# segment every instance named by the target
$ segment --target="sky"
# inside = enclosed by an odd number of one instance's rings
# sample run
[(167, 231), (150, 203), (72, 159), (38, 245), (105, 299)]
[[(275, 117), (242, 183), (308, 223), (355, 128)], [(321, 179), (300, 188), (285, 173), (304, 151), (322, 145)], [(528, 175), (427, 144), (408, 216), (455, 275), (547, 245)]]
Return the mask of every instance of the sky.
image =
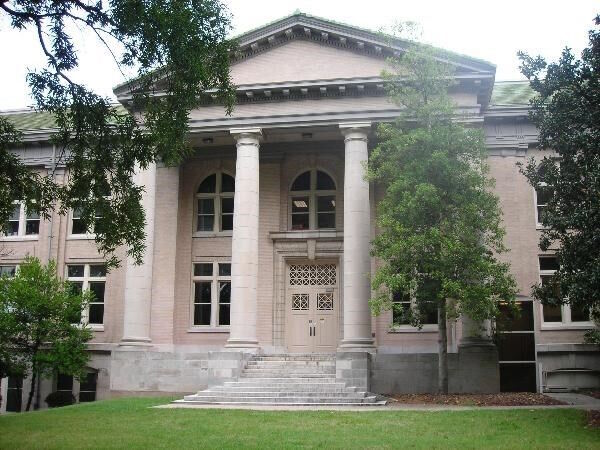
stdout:
[[(423, 33), (421, 40), (430, 44), (491, 62), (497, 66), (496, 80), (502, 81), (523, 79), (518, 69), (519, 63), (516, 53), (521, 50), (534, 55), (540, 54), (549, 60), (556, 60), (565, 46), (572, 48), (578, 55), (588, 44), (588, 30), (593, 27), (593, 19), (600, 11), (600, 2), (593, 0), (373, 0), (366, 1), (346, 0), (222, 0), (233, 16), (233, 36), (288, 15), (298, 9), (305, 13), (373, 30), (389, 27), (398, 22), (413, 21), (419, 23)], [(25, 78), (28, 71), (43, 68), (45, 61), (33, 30), (19, 31), (11, 29), (9, 21), (0, 12), (0, 43), (2, 50), (2, 69), (0, 73), (0, 110), (24, 108), (33, 104)], [(79, 51), (80, 66), (72, 75), (77, 81), (82, 82), (102, 95), (113, 97), (112, 88), (126, 79), (117, 67), (108, 51), (89, 34), (74, 30), (74, 38)]]

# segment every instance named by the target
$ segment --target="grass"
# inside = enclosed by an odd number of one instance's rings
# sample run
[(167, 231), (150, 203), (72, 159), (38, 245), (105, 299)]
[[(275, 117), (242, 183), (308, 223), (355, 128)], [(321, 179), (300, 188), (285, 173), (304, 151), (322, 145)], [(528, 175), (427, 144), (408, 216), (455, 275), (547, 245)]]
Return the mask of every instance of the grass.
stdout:
[(49, 410), (0, 417), (0, 448), (145, 448), (286, 448), (295, 447), (346, 448), (504, 448), (600, 448), (600, 430), (586, 429), (584, 411), (565, 409), (543, 410), (486, 410), (464, 411), (388, 411), (366, 412), (316, 411), (289, 412), (201, 409), (154, 409), (148, 407), (168, 402), (168, 398), (121, 398)]

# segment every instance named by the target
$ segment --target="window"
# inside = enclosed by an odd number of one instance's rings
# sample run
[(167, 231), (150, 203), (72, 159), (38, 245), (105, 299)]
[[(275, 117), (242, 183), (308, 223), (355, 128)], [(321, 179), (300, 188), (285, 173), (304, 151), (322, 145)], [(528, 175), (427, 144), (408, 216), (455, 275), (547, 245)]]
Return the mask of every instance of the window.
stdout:
[(8, 377), (6, 401), (6, 412), (22, 412), (22, 399), (23, 379), (20, 377)]
[(80, 321), (87, 324), (99, 326), (103, 325), (106, 275), (106, 266), (103, 264), (83, 264), (79, 265), (67, 265), (67, 278), (77, 291), (90, 290), (94, 294), (94, 298), (90, 303), (88, 307)]
[(15, 202), (13, 209), (9, 217), (5, 233), (5, 237), (20, 237), (27, 236), (36, 237), (39, 235), (40, 221), (40, 214), (36, 211), (28, 210), (23, 202)]
[(546, 211), (549, 202), (553, 195), (553, 189), (544, 184), (535, 190), (536, 216), (536, 225), (539, 227), (543, 226), (542, 223), (543, 217)]
[[(589, 311), (583, 308), (568, 304), (560, 305), (542, 305), (542, 317), (545, 325), (566, 325), (579, 323), (584, 324), (590, 321)], [(539, 256), (539, 264), (540, 282), (542, 286), (552, 286), (555, 296), (560, 297), (560, 286), (554, 280), (554, 273), (558, 270), (560, 266), (556, 257), (552, 255)]]
[(224, 262), (202, 262), (193, 265), (193, 301), (192, 322), (193, 326), (217, 327), (230, 326), (231, 282), (231, 264)]
[(0, 276), (14, 277), (14, 276), (16, 272), (16, 266), (14, 265), (2, 265), (4, 266), (0, 266)]
[(218, 172), (205, 178), (200, 185), (197, 191), (196, 198), (196, 232), (210, 232), (231, 231), (233, 227), (235, 181), (234, 177), (222, 172)]
[[(87, 230), (86, 227), (82, 219), (81, 214), (82, 216), (81, 208), (75, 208), (72, 210), (71, 227), (71, 235), (93, 235), (94, 231), (94, 224), (91, 224)], [(97, 212), (95, 215), (96, 220), (102, 218), (101, 214)]]
[(74, 379), (72, 375), (66, 375), (59, 372), (56, 379), (56, 392), (67, 392), (72, 394), (73, 390), (74, 383)]
[(97, 380), (97, 372), (88, 372), (85, 377), (80, 380), (79, 398), (79, 402), (91, 402), (96, 400)]
[(336, 189), (335, 181), (326, 173), (320, 170), (312, 169), (301, 174), (297, 177), (292, 184), (290, 191), (290, 222), (292, 230), (323, 229), (335, 229)]
[(420, 317), (420, 322), (423, 326), (432, 325), (437, 325), (438, 323), (437, 309), (434, 302), (422, 302), (421, 304), (417, 304), (416, 298), (404, 293), (397, 292), (393, 294), (392, 317), (393, 326), (412, 326), (410, 318), (417, 313)]

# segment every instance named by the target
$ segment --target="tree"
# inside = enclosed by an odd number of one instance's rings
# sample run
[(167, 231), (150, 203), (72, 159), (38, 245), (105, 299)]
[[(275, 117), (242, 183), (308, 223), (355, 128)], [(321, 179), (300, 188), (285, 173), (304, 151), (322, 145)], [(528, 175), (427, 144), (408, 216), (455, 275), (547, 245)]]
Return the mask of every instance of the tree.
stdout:
[[(560, 266), (553, 278), (554, 283), (546, 286), (534, 286), (532, 295), (544, 304), (557, 305), (568, 303), (573, 308), (590, 311), (596, 320), (600, 320), (600, 42), (600, 16), (595, 16), (596, 29), (589, 31), (589, 46), (581, 53), (581, 59), (577, 59), (569, 48), (564, 49), (558, 62), (548, 64), (542, 57), (532, 57), (520, 51), (521, 71), (530, 81), (531, 88), (538, 94), (531, 100), (530, 117), (539, 129), (539, 143), (542, 148), (552, 150), (554, 154), (539, 160), (531, 159), (521, 169), (531, 185), (537, 190), (545, 190), (552, 195), (540, 219), (543, 227), (539, 245), (543, 251), (557, 247), (556, 253)], [(598, 332), (591, 332), (589, 337), (598, 336)]]
[[(221, 102), (230, 113), (235, 96), (229, 73), (229, 62), (234, 43), (226, 39), (231, 20), (219, 0), (111, 0), (107, 2), (83, 0), (28, 0), (16, 1), (0, 0), (0, 11), (10, 18), (12, 27), (19, 30), (31, 28), (36, 31), (41, 50), (47, 59), (47, 68), (29, 73), (27, 78), (38, 110), (52, 114), (57, 128), (53, 141), (59, 150), (59, 163), (65, 164), (70, 176), (67, 185), (57, 186), (52, 173), (45, 176), (34, 174), (7, 150), (18, 144), (20, 136), (8, 121), (0, 116), (0, 233), (16, 201), (22, 201), (45, 217), (54, 209), (64, 214), (70, 208), (79, 208), (84, 226), (94, 229), (98, 247), (108, 258), (109, 265), (118, 264), (113, 250), (126, 244), (128, 254), (139, 262), (144, 250), (144, 212), (140, 202), (143, 189), (132, 181), (132, 173), (160, 159), (168, 165), (177, 164), (191, 152), (187, 140), (188, 112), (202, 102)], [(120, 68), (128, 67), (137, 70), (137, 77), (128, 82), (131, 92), (130, 114), (75, 80), (71, 72), (78, 67), (77, 46), (68, 31), (74, 26), (85, 29), (107, 48)]]
[(55, 263), (51, 261), (44, 267), (37, 258), (28, 257), (13, 277), (0, 277), (0, 363), (9, 374), (31, 375), (31, 387), (28, 398), (26, 410), (30, 409), (37, 379), (44, 376), (50, 376), (57, 372), (82, 377), (89, 357), (86, 346), (93, 334), (88, 327), (80, 325), (81, 314), (92, 299), (91, 291), (77, 292), (68, 281), (64, 281), (57, 276)]
[(489, 179), (483, 135), (479, 129), (468, 128), (455, 120), (455, 106), (447, 92), (452, 84), (452, 69), (441, 61), (439, 51), (423, 45), (413, 45), (401, 57), (389, 60), (396, 73), (385, 73), (390, 99), (404, 110), (396, 122), (378, 126), (378, 144), (369, 158), (368, 177), (384, 193), (377, 207), (378, 236), (374, 239), (372, 253), (382, 261), (371, 282), (376, 293), (370, 302), (374, 313), (395, 308), (391, 297), (400, 296), (412, 301), (411, 309), (397, 311), (417, 326), (421, 326), (425, 314), (432, 308), (437, 311), (439, 331), (439, 369), (438, 388), (441, 393), (448, 393), (447, 322), (463, 314), (478, 322), (497, 316), (497, 300), (513, 301), (516, 293), (516, 284), (509, 271), (509, 265), (498, 261), (497, 255), (505, 251), (498, 198), (491, 191), (494, 182)]

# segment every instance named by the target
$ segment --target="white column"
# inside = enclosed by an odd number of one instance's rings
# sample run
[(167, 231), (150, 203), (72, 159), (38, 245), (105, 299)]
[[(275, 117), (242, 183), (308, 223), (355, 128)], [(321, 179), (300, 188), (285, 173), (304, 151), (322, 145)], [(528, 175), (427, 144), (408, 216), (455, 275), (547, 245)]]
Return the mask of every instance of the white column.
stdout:
[(137, 265), (132, 257), (126, 257), (126, 273), (124, 297), (124, 319), (123, 336), (120, 345), (146, 345), (151, 342), (150, 330), (154, 241), (156, 174), (156, 164), (152, 163), (144, 170), (136, 170), (134, 177), (135, 184), (145, 187), (141, 203), (144, 209), (146, 222), (144, 227), (145, 239), (145, 250), (141, 264)]
[(369, 184), (365, 177), (365, 165), (368, 159), (367, 134), (370, 128), (370, 123), (357, 123), (341, 124), (340, 128), (345, 137), (344, 211), (343, 301), (344, 335), (340, 348), (345, 349), (373, 348), (373, 340), (371, 330), (371, 314), (368, 302), (371, 294), (370, 281), (371, 258), (370, 253), (370, 207)]
[(226, 346), (232, 348), (252, 348), (258, 346), (256, 329), (257, 319), (258, 244), (259, 212), (259, 140), (262, 132), (259, 127), (249, 129), (235, 129), (229, 130), (236, 140), (237, 153), (236, 164), (231, 266), (231, 299), (230, 322), (230, 336)]

